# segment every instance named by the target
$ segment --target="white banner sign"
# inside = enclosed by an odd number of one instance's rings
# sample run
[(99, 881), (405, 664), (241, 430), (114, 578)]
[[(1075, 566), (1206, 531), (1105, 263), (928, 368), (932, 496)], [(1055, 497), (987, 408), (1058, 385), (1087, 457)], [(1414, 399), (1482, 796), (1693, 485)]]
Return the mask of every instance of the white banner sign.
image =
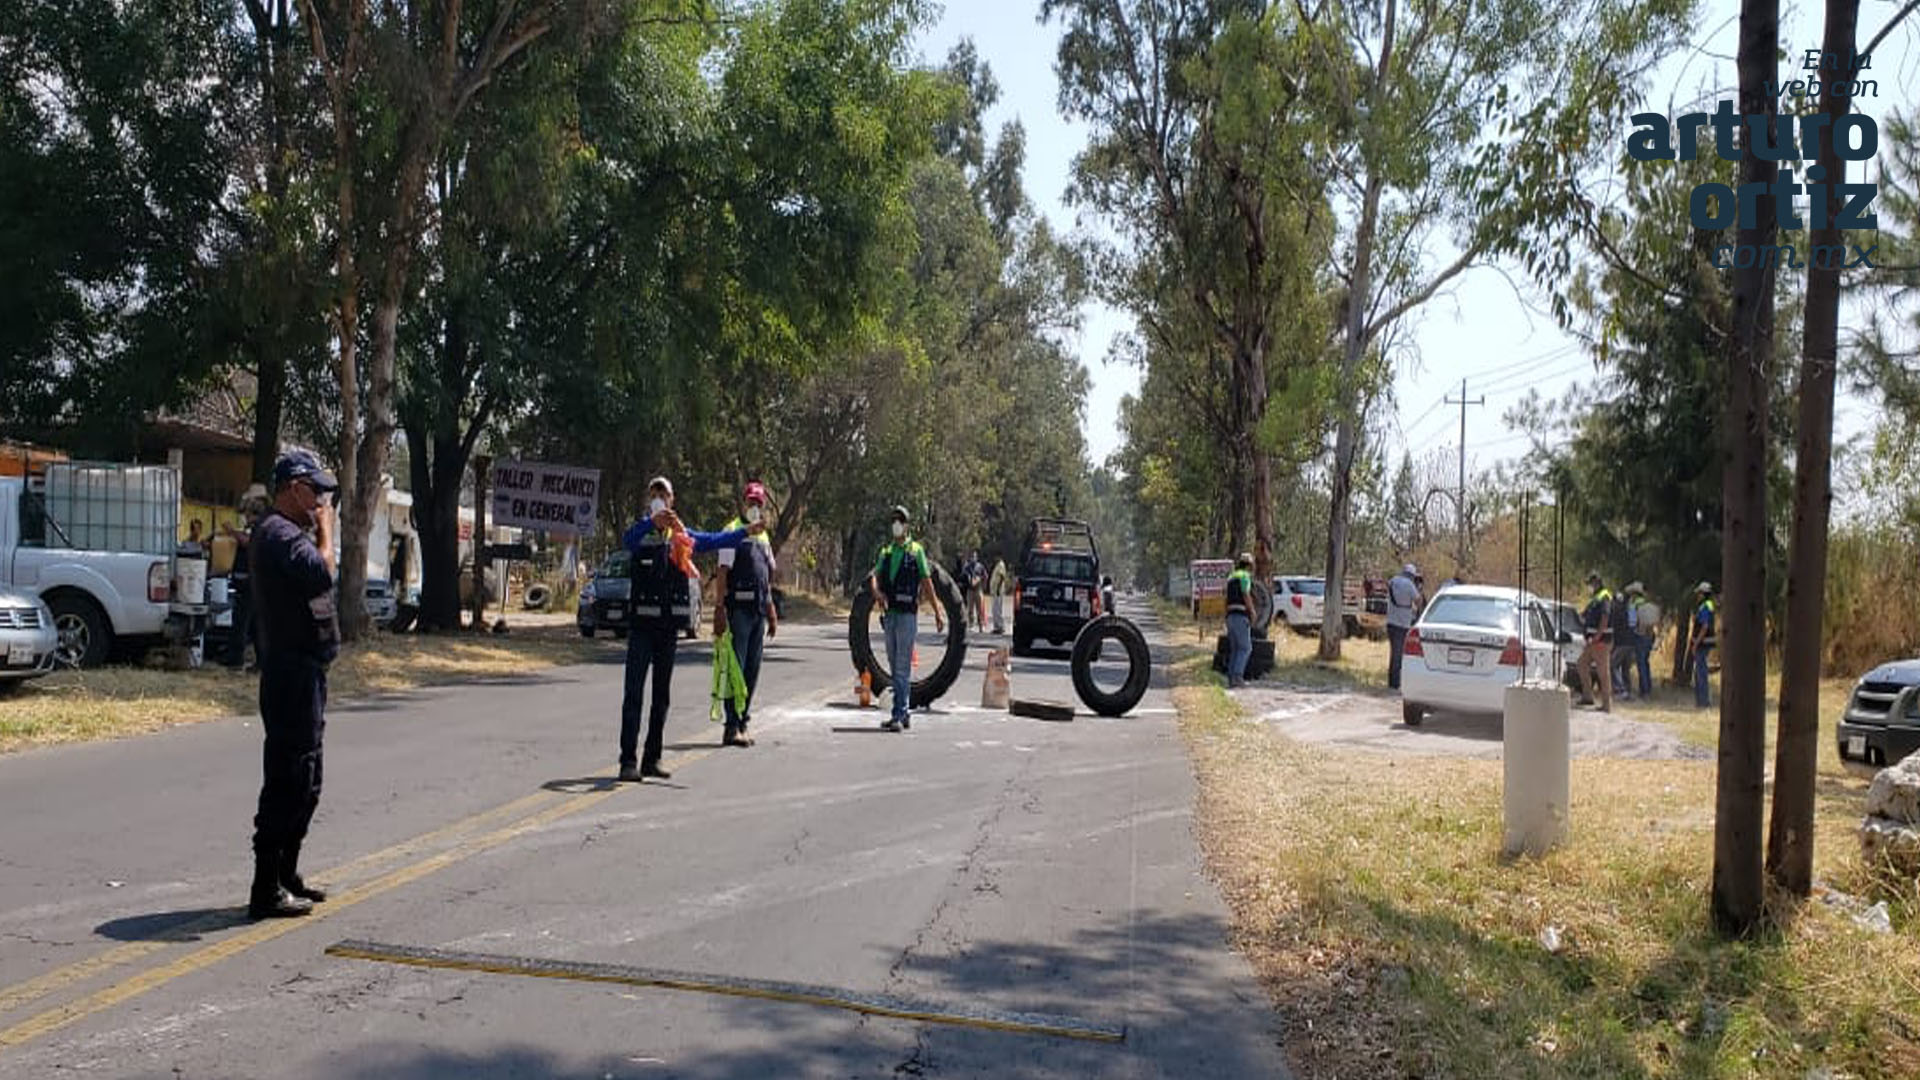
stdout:
[(529, 462), (508, 461), (495, 464), (493, 472), (492, 525), (583, 535), (594, 530), (597, 518), (599, 470)]

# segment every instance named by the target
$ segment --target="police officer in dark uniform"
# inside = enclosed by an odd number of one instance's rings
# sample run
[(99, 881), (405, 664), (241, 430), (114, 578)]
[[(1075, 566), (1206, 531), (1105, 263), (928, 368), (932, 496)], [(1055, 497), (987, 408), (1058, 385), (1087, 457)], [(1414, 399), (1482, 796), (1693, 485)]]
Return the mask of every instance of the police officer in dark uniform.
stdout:
[[(755, 744), (748, 728), (766, 641), (777, 634), (778, 616), (772, 593), (774, 562), (771, 542), (762, 532), (735, 548), (720, 551), (719, 598), (714, 607), (714, 639), (727, 630), (748, 692), (745, 705), (737, 710), (731, 695), (725, 700), (724, 745), (746, 747)], [(742, 516), (728, 523), (727, 530), (743, 529), (755, 525), (763, 526), (769, 498), (765, 485), (753, 480), (744, 487)]]
[(338, 653), (338, 626), (334, 603), (335, 558), (332, 550), (336, 515), (330, 499), (338, 484), (311, 453), (296, 449), (280, 456), (273, 469), (273, 508), (252, 527), (248, 546), (260, 676), (259, 702), (265, 735), (263, 777), (253, 840), (256, 867), (247, 912), (252, 919), (302, 916), (326, 896), (301, 880), (297, 867), (300, 851), (320, 795), (327, 667)]
[[(692, 540), (694, 553), (739, 547), (749, 536), (763, 531), (760, 525), (722, 533), (700, 533), (687, 528), (673, 512), (673, 488), (664, 476), (650, 480), (648, 515), (629, 528), (623, 539), (630, 556), (631, 614), (621, 718), (619, 780), (638, 781), (645, 777), (668, 779), (671, 774), (660, 765), (672, 677), (680, 631), (692, 614), (692, 583), (672, 557), (674, 534), (683, 533)], [(650, 667), (653, 695), (648, 716), (644, 755), (637, 754), (643, 697)]]

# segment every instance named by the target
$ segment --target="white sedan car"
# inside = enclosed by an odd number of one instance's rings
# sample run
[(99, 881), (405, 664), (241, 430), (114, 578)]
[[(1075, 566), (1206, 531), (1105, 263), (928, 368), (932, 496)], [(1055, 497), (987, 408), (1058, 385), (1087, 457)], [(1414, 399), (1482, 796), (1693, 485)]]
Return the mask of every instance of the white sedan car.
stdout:
[(22, 589), (0, 585), (0, 694), (28, 679), (46, 674), (53, 668), (58, 638), (52, 614), (45, 603), (35, 594)]
[(1289, 629), (1302, 632), (1318, 629), (1323, 618), (1324, 602), (1324, 581), (1321, 577), (1298, 576), (1282, 576), (1273, 578), (1273, 601), (1276, 621), (1283, 621)]
[(1497, 586), (1465, 585), (1442, 588), (1428, 604), (1406, 638), (1401, 681), (1404, 723), (1416, 727), (1432, 709), (1495, 715), (1503, 713), (1505, 688), (1523, 680), (1561, 681), (1556, 651), (1563, 657), (1572, 646), (1570, 636), (1560, 632), (1543, 600), (1517, 589)]

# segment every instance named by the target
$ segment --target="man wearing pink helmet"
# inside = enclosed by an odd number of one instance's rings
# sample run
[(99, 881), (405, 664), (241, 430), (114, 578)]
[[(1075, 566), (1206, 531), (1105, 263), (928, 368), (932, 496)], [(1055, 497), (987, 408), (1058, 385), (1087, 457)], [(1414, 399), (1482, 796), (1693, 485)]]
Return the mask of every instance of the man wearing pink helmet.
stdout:
[(726, 723), (723, 739), (725, 745), (744, 747), (754, 745), (748, 729), (766, 639), (775, 636), (779, 617), (772, 592), (776, 566), (772, 546), (766, 530), (770, 500), (765, 486), (753, 480), (743, 489), (743, 513), (727, 525), (726, 531), (761, 526), (760, 530), (735, 549), (721, 550), (718, 557), (722, 572), (715, 581), (720, 593), (714, 602), (714, 637), (728, 629), (748, 693), (745, 707), (737, 710), (731, 697), (725, 701)]

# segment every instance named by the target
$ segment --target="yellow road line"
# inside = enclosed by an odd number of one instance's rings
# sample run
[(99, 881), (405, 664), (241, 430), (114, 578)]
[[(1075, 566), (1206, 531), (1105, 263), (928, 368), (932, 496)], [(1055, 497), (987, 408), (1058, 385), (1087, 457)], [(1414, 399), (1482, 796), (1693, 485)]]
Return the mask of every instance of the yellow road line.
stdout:
[(348, 940), (326, 948), (327, 955), (435, 969), (470, 971), (576, 981), (670, 989), (838, 1008), (863, 1014), (1002, 1031), (1110, 1043), (1125, 1042), (1125, 1027), (1062, 1016), (1005, 1011), (962, 1005), (954, 1006), (885, 994), (867, 994), (824, 986), (626, 966), (472, 953)]
[[(130, 942), (50, 971), (0, 991), (0, 1013), (10, 1012), (75, 983), (138, 960), (184, 940), (192, 935), (230, 926), (236, 916), (230, 911), (215, 911), (165, 930), (168, 939)], [(339, 882), (365, 870), (437, 842), (449, 836), (509, 816), (534, 805), (564, 797), (544, 790), (465, 818), (441, 828), (360, 857), (314, 877), (317, 883), (328, 884)]]
[(232, 937), (198, 949), (70, 1003), (44, 1012), (0, 1032), (0, 1050), (15, 1046), (54, 1031), (158, 987), (411, 882), (461, 860), (504, 843), (532, 829), (597, 804), (619, 791), (615, 788), (574, 797), (442, 853), (392, 871), (364, 885), (352, 888), (317, 907), (312, 917), (266, 921)]

